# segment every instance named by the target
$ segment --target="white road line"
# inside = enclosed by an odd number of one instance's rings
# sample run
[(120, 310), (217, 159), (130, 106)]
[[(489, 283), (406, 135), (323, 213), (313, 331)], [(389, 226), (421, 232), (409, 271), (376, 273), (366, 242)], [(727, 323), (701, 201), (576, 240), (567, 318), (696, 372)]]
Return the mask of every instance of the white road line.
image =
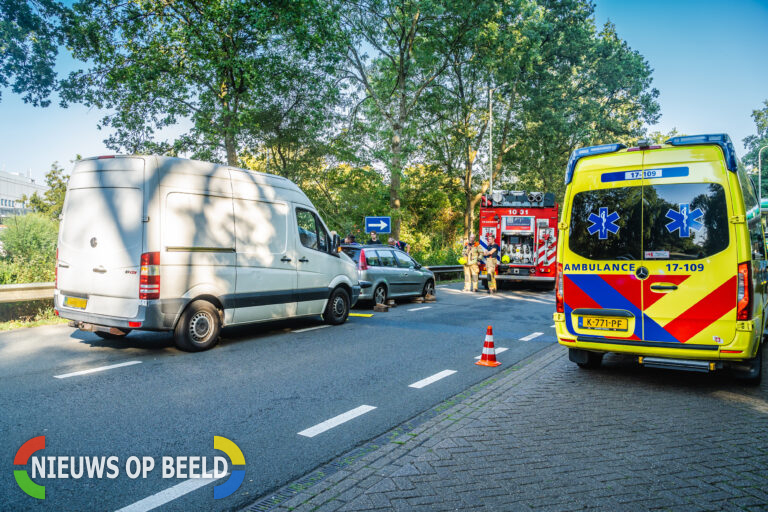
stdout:
[(542, 335), (544, 334), (541, 332), (535, 332), (533, 333), (520, 339), (520, 341), (529, 341)]
[(549, 327), (553, 328), (556, 328), (556, 324), (553, 324)]
[(445, 370), (409, 385), (409, 387), (413, 388), (420, 389), (430, 384), (456, 373), (456, 370)]
[[(508, 350), (508, 348), (504, 347), (496, 347), (495, 350), (495, 354), (497, 355)], [(477, 356), (474, 358), (479, 360), (481, 357), (482, 356)]]
[(490, 295), (485, 295), (487, 296), (477, 297), (477, 300), (492, 298), (494, 296)]
[(511, 295), (503, 295), (501, 296), (510, 299), (531, 302), (533, 302), (543, 304), (548, 304), (550, 303), (541, 300), (522, 297)]
[(453, 289), (449, 288), (445, 288), (443, 291), (455, 293), (465, 293), (461, 290)]
[(178, 484), (132, 504), (120, 509), (115, 512), (146, 512), (154, 509), (197, 489), (228, 476), (228, 474), (214, 479), (211, 475), (207, 478), (192, 478)]
[(296, 333), (300, 333), (309, 331), (323, 328), (330, 327), (330, 325), (326, 324), (327, 325), (323, 325), (306, 328), (294, 330), (290, 332)]
[(300, 435), (311, 438), (366, 413), (376, 409), (376, 407), (367, 405), (363, 405), (358, 407), (304, 430), (297, 434)]
[(417, 311), (422, 310), (429, 309), (432, 307), (430, 306), (425, 306), (423, 307), (419, 307), (406, 310), (409, 311)]
[(99, 372), (121, 367), (129, 366), (142, 363), (140, 361), (131, 361), (127, 362), (94, 368), (70, 373), (59, 375), (53, 377), (60, 379), (83, 375), (92, 373)]

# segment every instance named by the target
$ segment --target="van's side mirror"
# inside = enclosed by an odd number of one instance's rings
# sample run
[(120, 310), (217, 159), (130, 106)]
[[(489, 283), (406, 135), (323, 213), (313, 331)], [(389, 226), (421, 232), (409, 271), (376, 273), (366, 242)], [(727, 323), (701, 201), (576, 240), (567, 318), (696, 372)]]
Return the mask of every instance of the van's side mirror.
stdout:
[(338, 234), (334, 234), (332, 237), (331, 242), (331, 248), (330, 252), (333, 254), (337, 253), (339, 250), (339, 246), (341, 242)]

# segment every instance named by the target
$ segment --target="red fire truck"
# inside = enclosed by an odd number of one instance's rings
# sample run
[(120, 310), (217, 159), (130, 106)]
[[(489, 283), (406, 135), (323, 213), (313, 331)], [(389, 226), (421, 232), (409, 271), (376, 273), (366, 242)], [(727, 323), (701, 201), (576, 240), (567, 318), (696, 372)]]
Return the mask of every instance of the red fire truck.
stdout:
[[(545, 283), (550, 287), (554, 287), (556, 271), (558, 206), (553, 193), (510, 191), (496, 191), (492, 194), (484, 195), (481, 199), (479, 227), (480, 243), (485, 248), (487, 232), (491, 232), (501, 249), (497, 256), (496, 279), (500, 286), (503, 281), (520, 282), (524, 281)], [(488, 286), (485, 265), (482, 261), (480, 267), (481, 272), (480, 279), (484, 287)]]

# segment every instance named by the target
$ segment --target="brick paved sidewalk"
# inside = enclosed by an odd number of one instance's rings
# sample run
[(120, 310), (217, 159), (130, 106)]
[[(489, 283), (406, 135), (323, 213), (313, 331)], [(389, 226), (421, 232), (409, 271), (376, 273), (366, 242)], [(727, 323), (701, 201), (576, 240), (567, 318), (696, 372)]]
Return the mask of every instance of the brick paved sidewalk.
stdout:
[(312, 485), (289, 485), (283, 489), (297, 494), (281, 503), (271, 505), (267, 496), (248, 510), (302, 511), (413, 510), (609, 510), (768, 510), (768, 387), (746, 388), (726, 377), (637, 368), (632, 361), (616, 356), (607, 356), (603, 369), (584, 371), (568, 361), (566, 349), (556, 345), (542, 351), (522, 368), (512, 371), (404, 435), (398, 437)]

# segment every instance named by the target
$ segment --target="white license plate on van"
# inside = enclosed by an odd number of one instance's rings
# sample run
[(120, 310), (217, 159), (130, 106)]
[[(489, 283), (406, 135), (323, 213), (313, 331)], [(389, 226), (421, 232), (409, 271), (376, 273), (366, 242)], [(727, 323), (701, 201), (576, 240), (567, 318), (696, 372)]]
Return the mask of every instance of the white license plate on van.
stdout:
[(64, 305), (71, 308), (80, 309), (85, 309), (87, 305), (87, 299), (78, 297), (65, 297), (64, 301)]

